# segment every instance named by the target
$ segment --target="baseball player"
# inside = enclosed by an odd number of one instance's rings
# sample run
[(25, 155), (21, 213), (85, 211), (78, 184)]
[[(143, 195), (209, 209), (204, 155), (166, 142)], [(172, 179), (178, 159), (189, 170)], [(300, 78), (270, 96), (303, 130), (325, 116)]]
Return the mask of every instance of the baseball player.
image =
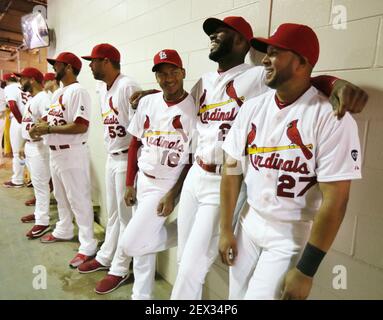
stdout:
[[(310, 75), (319, 57), (319, 42), (313, 30), (304, 25), (286, 23), (281, 25), (270, 38), (254, 38), (251, 43), (253, 47), (266, 54), (263, 60), (266, 83), (272, 90), (256, 98), (247, 101), (242, 107), (222, 147), (228, 155), (221, 184), (221, 204), (222, 209), (220, 251), (223, 262), (230, 265), (230, 299), (305, 299), (310, 292), (313, 277), (322, 259), (334, 240), (346, 210), (351, 180), (361, 178), (361, 159), (357, 125), (348, 113), (340, 121), (333, 116), (332, 106), (327, 98), (310, 84)], [(236, 236), (232, 232), (232, 218), (242, 179), (247, 187), (249, 210), (241, 216)]]
[(71, 52), (63, 52), (58, 55), (56, 59), (46, 59), (53, 66), (56, 73), (56, 79), (62, 82), (63, 86), (55, 92), (53, 99), (54, 103), (49, 109), (46, 122), (42, 121), (38, 123), (30, 130), (30, 134), (33, 139), (46, 135), (45, 140), (50, 150), (50, 166), (55, 196), (57, 203), (59, 218), (53, 233), (45, 235), (40, 239), (42, 243), (51, 243), (61, 240), (69, 240), (73, 238), (73, 215), (79, 227), (79, 239), (80, 243), (79, 252), (69, 263), (70, 267), (75, 268), (89, 259), (96, 253), (97, 245), (93, 230), (93, 211), (91, 199), (90, 170), (88, 149), (86, 143), (88, 136), (91, 102), (89, 94), (77, 81), (77, 77), (81, 69), (81, 60)]
[[(189, 172), (182, 190), (178, 211), (178, 255), (179, 267), (171, 298), (176, 299), (202, 299), (202, 287), (207, 273), (218, 255), (219, 223), (221, 169), (223, 162), (223, 153), (221, 146), (232, 125), (235, 118), (243, 103), (250, 98), (260, 95), (268, 90), (265, 81), (267, 74), (261, 66), (251, 66), (243, 63), (250, 46), (249, 42), (253, 35), (251, 27), (242, 17), (227, 17), (223, 21), (215, 18), (208, 18), (203, 25), (204, 32), (210, 37), (211, 47), (209, 58), (218, 63), (218, 71), (204, 74), (192, 90), (198, 110), (198, 119), (197, 124), (198, 138), (195, 156), (196, 160)], [(324, 77), (315, 80), (323, 87), (333, 82), (344, 87), (344, 82), (331, 77)], [(356, 93), (359, 99), (356, 103), (357, 109), (366, 102), (364, 92), (357, 88), (349, 97)], [(245, 189), (243, 187), (236, 210), (237, 214), (242, 206), (245, 195)]]
[[(6, 113), (6, 102), (5, 97), (4, 90), (2, 86), (0, 86), (0, 119), (3, 119), (5, 117)], [(0, 84), (2, 84), (2, 82), (0, 79)], [(1, 131), (2, 133), (2, 130)]]
[(21, 159), (25, 158), (27, 166), (30, 172), (33, 185), (36, 202), (35, 210), (33, 215), (29, 215), (21, 218), (22, 222), (35, 222), (35, 224), (27, 234), (28, 239), (33, 239), (38, 238), (49, 231), (49, 211), (50, 193), (49, 182), (50, 178), (49, 161), (49, 151), (48, 146), (44, 144), (42, 138), (32, 139), (29, 134), (29, 130), (46, 114), (51, 104), (48, 94), (43, 89), (43, 75), (37, 68), (25, 68), (21, 73), (17, 74), (21, 79), (22, 91), (30, 93), (32, 97), (27, 101), (22, 120), (22, 137), (23, 139), (19, 153)]
[[(211, 49), (209, 58), (218, 63), (218, 70), (204, 75), (197, 83), (191, 93), (195, 99), (198, 110), (197, 130), (198, 134), (196, 160), (186, 179), (182, 190), (178, 212), (178, 252), (179, 270), (172, 293), (172, 299), (200, 299), (202, 294), (202, 287), (206, 275), (218, 252), (218, 223), (220, 174), (223, 157), (221, 146), (243, 101), (258, 95), (268, 90), (265, 84), (265, 73), (262, 67), (253, 67), (243, 63), (250, 46), (249, 41), (252, 37), (252, 28), (242, 17), (226, 17), (223, 21), (215, 18), (210, 18), (205, 21), (203, 27), (211, 40)], [(332, 93), (340, 102), (337, 106), (336, 113), (342, 117), (346, 108), (353, 112), (360, 112), (363, 108), (367, 101), (367, 95), (363, 90), (343, 80), (327, 76), (312, 78), (320, 89), (328, 94)], [(138, 92), (131, 98), (134, 106), (147, 92)], [(237, 212), (241, 206), (239, 201)], [(196, 263), (199, 267), (195, 268)]]
[(4, 127), (2, 133), (3, 137), (2, 138), (2, 149), (3, 147), (2, 153), (3, 157), (8, 157), (11, 155), (12, 151), (11, 147), (9, 134), (10, 128), (10, 123), (11, 121), (9, 116), (10, 112), (10, 111), (6, 102), (5, 95), (6, 80), (1, 80), (0, 83), (2, 91), (3, 89), (3, 94), (4, 104), (2, 110), (4, 110), (0, 112), (0, 116), (4, 119), (3, 125)]
[(95, 79), (103, 81), (100, 91), (102, 120), (104, 125), (104, 142), (108, 154), (105, 177), (107, 193), (106, 197), (108, 217), (105, 240), (95, 258), (77, 267), (80, 273), (87, 273), (110, 268), (108, 275), (97, 284), (95, 291), (102, 294), (111, 292), (128, 279), (130, 258), (126, 257), (121, 253), (115, 255), (118, 242), (131, 216), (131, 210), (127, 206), (124, 199), (128, 151), (131, 137), (127, 130), (129, 121), (133, 115), (133, 111), (130, 106), (129, 99), (132, 93), (139, 89), (138, 84), (132, 79), (120, 73), (120, 52), (112, 45), (103, 43), (95, 46), (92, 50), (92, 54), (81, 58), (91, 61), (90, 66)]
[[(6, 108), (6, 104), (4, 90), (2, 86), (2, 80), (0, 80), (0, 135), (1, 139), (0, 140), (3, 141), (3, 134), (5, 127)], [(1, 167), (3, 163), (2, 159), (3, 155), (3, 151), (2, 144), (1, 142), (0, 149), (0, 165)]]
[[(175, 245), (176, 239), (176, 223), (165, 225), (166, 218), (173, 210), (187, 172), (189, 168), (189, 156), (191, 136), (195, 122), (195, 106), (193, 98), (183, 89), (183, 81), (185, 74), (180, 56), (174, 49), (163, 49), (154, 56), (154, 65), (152, 69), (155, 73), (156, 79), (163, 92), (147, 96), (140, 101), (140, 105), (129, 126), (128, 131), (134, 136), (129, 151), (127, 186), (125, 198), (129, 206), (138, 201), (132, 218), (125, 230), (120, 244), (127, 256), (134, 256), (134, 272), (135, 280), (133, 290), (132, 299), (151, 299), (155, 273), (156, 253)], [(137, 170), (134, 166), (137, 162), (137, 151), (142, 143), (142, 149), (138, 161), (137, 184), (134, 188), (134, 180)], [(141, 259), (146, 259), (144, 264)]]
[(55, 73), (45, 73), (44, 76), (43, 84), (44, 86), (44, 91), (47, 92), (51, 99), (52, 99), (53, 94), (59, 87), (59, 83), (56, 79), (55, 77), (56, 77)]
[(24, 160), (20, 159), (19, 155), (19, 151), (22, 139), (21, 134), (21, 127), (22, 115), (24, 111), (24, 107), (30, 97), (29, 93), (24, 93), (21, 89), (15, 74), (5, 74), (3, 77), (7, 84), (4, 90), (6, 102), (10, 109), (11, 113), (10, 118), (11, 118), (10, 135), (13, 157), (12, 165), (13, 173), (12, 177), (10, 181), (4, 182), (3, 186), (10, 188), (19, 188), (24, 186)]
[(5, 97), (4, 90), (1, 86), (0, 89), (0, 118), (2, 118), (3, 117), (6, 110), (6, 102)]
[[(48, 95), (48, 96), (51, 101), (54, 92), (59, 88), (59, 84), (57, 80), (55, 78), (55, 73), (45, 73), (44, 75), (43, 84), (44, 90)], [(35, 206), (36, 202), (36, 198), (34, 196), (33, 198), (26, 200), (25, 203), (26, 206)], [(53, 190), (53, 185), (51, 179), (49, 182), (50, 192), (54, 191)], [(23, 222), (30, 222), (27, 216), (26, 215), (25, 219), (22, 219)], [(55, 199), (53, 199), (49, 202), (52, 204), (56, 204)], [(29, 217), (34, 219), (34, 215), (30, 215)], [(26, 219), (28, 221), (23, 221)]]

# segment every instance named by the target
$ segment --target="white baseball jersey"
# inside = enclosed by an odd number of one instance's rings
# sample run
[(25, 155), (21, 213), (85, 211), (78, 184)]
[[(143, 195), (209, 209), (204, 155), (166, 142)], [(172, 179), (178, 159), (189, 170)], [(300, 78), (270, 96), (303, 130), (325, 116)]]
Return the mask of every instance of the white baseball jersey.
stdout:
[(180, 102), (169, 107), (163, 99), (163, 92), (154, 94), (141, 98), (139, 106), (129, 126), (128, 131), (133, 135), (142, 140), (143, 146), (138, 162), (139, 169), (145, 173), (161, 179), (177, 179), (179, 176), (185, 164), (189, 163), (189, 156), (191, 135), (195, 124), (195, 104), (193, 98), (189, 95)]
[(210, 164), (223, 164), (223, 153), (221, 147), (243, 102), (251, 98), (259, 95), (267, 91), (268, 87), (264, 84), (265, 72), (263, 67), (254, 67), (246, 64), (242, 64), (222, 73), (215, 72), (205, 73), (193, 88), (191, 93), (195, 98), (196, 103), (198, 110), (198, 119), (197, 123), (198, 137), (196, 155), (204, 162)]
[(29, 99), (25, 107), (25, 108), (22, 120), (22, 137), (28, 140), (32, 140), (29, 134), (29, 131), (34, 124), (48, 112), (51, 102), (48, 95), (45, 91), (41, 91), (33, 97)]
[(259, 214), (267, 218), (285, 221), (306, 220), (311, 220), (321, 204), (322, 198), (317, 182), (326, 182), (356, 179), (361, 178), (361, 157), (357, 126), (355, 122), (348, 112), (340, 121), (333, 116), (333, 111), (328, 99), (312, 86), (296, 101), (292, 104), (280, 109), (275, 100), (275, 89), (249, 101), (243, 105), (222, 147), (230, 156), (241, 162), (244, 173), (244, 180), (247, 186), (248, 202)]
[(141, 90), (135, 81), (128, 77), (120, 74), (115, 80), (110, 89), (108, 91), (105, 83), (103, 83), (100, 91), (102, 119), (104, 126), (104, 140), (106, 149), (108, 153), (114, 153), (127, 150), (130, 143), (131, 137), (127, 131), (127, 128), (129, 124), (129, 120), (133, 117), (134, 112), (130, 105), (129, 100), (130, 96), (136, 91)]
[[(50, 107), (47, 113), (47, 120), (50, 126), (59, 126), (74, 122), (79, 120), (84, 121), (89, 123), (91, 110), (91, 99), (89, 93), (77, 82), (70, 85), (58, 89), (54, 94), (52, 99), (53, 103)], [(81, 134), (50, 134), (46, 135), (46, 143), (49, 145), (53, 145), (80, 144), (87, 141), (89, 130)]]
[(47, 94), (48, 95), (50, 100), (52, 101), (53, 97), (54, 92), (53, 94), (53, 92), (48, 90), (49, 91), (44, 90)]
[[(15, 101), (19, 110), (21, 115), (23, 115), (26, 103), (31, 96), (29, 93), (25, 92), (22, 91), (19, 84), (17, 83), (11, 83), (4, 88), (5, 99), (8, 104), (10, 100), (11, 101)], [(14, 116), (11, 114), (10, 119)]]
[(4, 89), (2, 88), (0, 88), (0, 112), (2, 112), (6, 110), (6, 102), (5, 98)]

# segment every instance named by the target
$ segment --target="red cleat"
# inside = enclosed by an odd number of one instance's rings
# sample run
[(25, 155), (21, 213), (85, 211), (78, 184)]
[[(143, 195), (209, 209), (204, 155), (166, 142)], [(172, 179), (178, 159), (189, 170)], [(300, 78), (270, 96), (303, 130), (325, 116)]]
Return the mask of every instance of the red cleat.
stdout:
[(101, 294), (106, 294), (111, 292), (115, 290), (121, 285), (128, 279), (128, 276), (122, 276), (124, 277), (111, 275), (108, 274), (107, 276), (97, 283), (95, 290), (96, 293)]
[(25, 235), (30, 239), (35, 239), (40, 237), (44, 234), (50, 230), (50, 226), (49, 225), (47, 226), (40, 225), (36, 225)]
[(34, 214), (30, 214), (30, 215), (23, 216), (21, 219), (22, 222), (25, 223), (34, 223), (35, 221), (35, 216)]

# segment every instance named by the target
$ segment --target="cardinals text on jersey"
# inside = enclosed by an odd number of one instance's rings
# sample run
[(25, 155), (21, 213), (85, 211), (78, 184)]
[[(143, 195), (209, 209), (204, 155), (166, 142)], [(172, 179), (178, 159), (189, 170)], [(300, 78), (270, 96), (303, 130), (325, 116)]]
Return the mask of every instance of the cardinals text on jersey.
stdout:
[(348, 113), (343, 119), (337, 120), (332, 113), (332, 108), (327, 99), (318, 92), (315, 88), (311, 87), (305, 94), (292, 104), (284, 108), (280, 109), (275, 101), (275, 91), (273, 90), (257, 98), (252, 99), (243, 105), (233, 126), (223, 146), (224, 150), (231, 156), (240, 161), (244, 171), (244, 179), (247, 186), (248, 200), (249, 204), (260, 214), (268, 218), (282, 220), (310, 220), (321, 204), (321, 194), (318, 187), (317, 182), (325, 182), (356, 179), (361, 177), (360, 166), (361, 160), (359, 156), (352, 157), (351, 154), (359, 154), (360, 147), (356, 123)]
[(176, 105), (168, 106), (163, 99), (163, 92), (150, 95), (142, 99), (135, 115), (128, 129), (129, 132), (142, 140), (143, 146), (138, 162), (139, 169), (147, 174), (164, 179), (177, 179), (185, 164), (189, 163), (190, 140), (195, 124), (195, 105), (193, 99), (190, 95)]

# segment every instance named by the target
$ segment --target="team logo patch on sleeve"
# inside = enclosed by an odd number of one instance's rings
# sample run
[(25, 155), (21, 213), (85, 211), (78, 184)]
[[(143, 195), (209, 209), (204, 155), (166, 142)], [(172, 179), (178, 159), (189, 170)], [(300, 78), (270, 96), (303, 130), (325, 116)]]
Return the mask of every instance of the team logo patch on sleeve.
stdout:
[(351, 151), (351, 156), (354, 161), (357, 161), (358, 155), (358, 150), (355, 150), (355, 149)]

